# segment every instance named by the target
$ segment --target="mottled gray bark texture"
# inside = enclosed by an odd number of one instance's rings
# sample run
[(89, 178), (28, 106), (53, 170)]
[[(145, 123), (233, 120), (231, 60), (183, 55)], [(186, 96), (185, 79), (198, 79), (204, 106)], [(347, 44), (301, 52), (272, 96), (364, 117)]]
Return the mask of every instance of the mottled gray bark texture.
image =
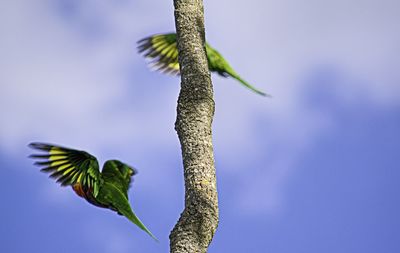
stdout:
[(170, 235), (170, 252), (177, 253), (189, 253), (206, 252), (218, 225), (218, 204), (216, 180), (213, 151), (211, 126), (214, 114), (214, 108), (213, 91), (205, 50), (204, 17), (202, 0), (174, 0), (177, 37), (181, 78), (181, 90), (179, 96), (177, 110), (177, 118), (175, 126), (181, 144), (184, 168), (185, 190), (185, 208)]

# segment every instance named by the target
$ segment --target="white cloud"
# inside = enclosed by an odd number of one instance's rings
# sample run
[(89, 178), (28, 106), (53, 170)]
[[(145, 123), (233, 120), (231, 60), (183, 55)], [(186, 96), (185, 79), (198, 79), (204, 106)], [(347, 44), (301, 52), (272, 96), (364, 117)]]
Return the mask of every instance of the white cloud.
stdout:
[[(130, 39), (132, 33), (127, 28), (134, 30), (130, 24), (135, 22), (135, 19), (125, 22), (124, 27), (114, 20), (105, 19), (106, 25), (115, 28), (114, 34), (88, 43), (79, 32), (68, 29), (74, 26), (54, 15), (54, 10), (46, 9), (46, 5), (33, 5), (28, 4), (15, 8), (4, 9), (3, 23), (2, 36), (8, 40), (1, 42), (1, 53), (6, 56), (0, 60), (4, 73), (1, 77), (1, 113), (7, 120), (3, 121), (1, 129), (2, 145), (16, 149), (34, 135), (40, 138), (72, 143), (86, 140), (95, 146), (99, 143), (119, 143), (133, 134), (139, 139), (147, 129), (153, 135), (158, 133), (155, 129), (158, 121), (167, 120), (166, 113), (158, 113), (167, 106), (158, 108), (150, 107), (146, 113), (157, 113), (158, 117), (143, 118), (145, 114), (143, 108), (119, 108), (120, 112), (109, 109), (110, 106), (120, 107), (125, 105), (120, 101), (134, 99), (142, 99), (139, 94), (129, 94), (141, 89), (140, 79), (129, 80), (121, 74), (121, 69), (131, 67), (120, 64), (131, 64), (135, 49), (135, 40)], [(83, 9), (81, 14), (83, 19), (90, 17), (87, 4), (77, 7)], [(166, 101), (166, 97), (154, 92), (152, 98), (161, 102)], [(106, 17), (120, 17), (121, 10), (115, 13), (107, 13)], [(92, 17), (92, 22), (101, 20), (102, 16)], [(100, 13), (107, 11), (106, 6), (100, 6)], [(158, 135), (158, 139), (162, 141), (164, 135)], [(118, 131), (119, 135), (108, 134)], [(8, 7), (16, 7), (11, 3)], [(143, 104), (148, 107), (153, 104)]]
[[(399, 19), (396, 11), (400, 6), (399, 1), (311, 1), (277, 1), (273, 2), (257, 1), (243, 2), (232, 5), (227, 1), (207, 1), (206, 7), (208, 39), (212, 43), (221, 47), (232, 63), (258, 83), (265, 84), (264, 88), (279, 98), (286, 97), (289, 90), (298, 94), (298, 90), (305, 88), (298, 84), (300, 75), (315, 65), (328, 63), (336, 65), (346, 70), (356, 77), (366, 79), (366, 83), (361, 86), (354, 84), (349, 89), (354, 92), (362, 92), (366, 90), (366, 94), (381, 103), (390, 103), (394, 100), (398, 101), (400, 76), (395, 69), (399, 64), (398, 54), (400, 50), (399, 46), (400, 32), (396, 29)], [(217, 14), (221, 11), (220, 5), (229, 6), (224, 12), (223, 16)], [(225, 36), (217, 36), (222, 29)], [(237, 50), (238, 46), (246, 50)]]
[[(240, 176), (243, 183), (240, 201), (243, 210), (252, 213), (267, 212), (276, 213), (282, 203), (283, 193), (288, 176), (292, 174), (298, 160), (311, 144), (334, 125), (329, 111), (324, 108), (315, 108), (304, 96), (310, 89), (310, 84), (307, 80), (321, 66), (330, 66), (338, 75), (339, 80), (329, 87), (318, 87), (325, 90), (335, 97), (335, 103), (350, 107), (364, 101), (369, 101), (376, 106), (389, 106), (398, 105), (400, 93), (400, 75), (396, 69), (399, 64), (399, 45), (400, 33), (396, 26), (400, 21), (396, 11), (400, 6), (398, 1), (284, 1), (274, 2), (256, 1), (238, 2), (233, 5), (226, 1), (206, 1), (205, 7), (207, 22), (206, 26), (208, 41), (217, 48), (248, 81), (273, 95), (273, 99), (264, 101), (246, 93), (242, 88), (233, 88), (234, 81), (226, 81), (219, 87), (220, 80), (216, 80), (217, 102), (217, 122), (215, 131), (218, 148), (224, 151), (227, 167), (225, 172)], [(255, 161), (266, 161), (262, 172), (249, 172), (249, 167)], [(266, 139), (259, 139), (260, 131), (269, 133)], [(223, 9), (225, 15), (219, 15)], [(219, 36), (222, 30), (225, 36)], [(260, 118), (264, 119), (260, 125)]]
[[(273, 99), (260, 98), (229, 79), (214, 78), (217, 108), (214, 130), (218, 159), (222, 159), (226, 167), (218, 168), (224, 173), (236, 174), (231, 168), (241, 169), (253, 160), (266, 161), (266, 170), (253, 176), (254, 186), (243, 193), (239, 205), (250, 210), (258, 203), (250, 198), (258, 191), (269, 192), (260, 210), (272, 211), (280, 206), (282, 189), (301, 151), (315, 140), (330, 124), (328, 116), (309, 106), (304, 99), (304, 92), (309, 88), (304, 80), (319, 64), (329, 64), (338, 68), (348, 79), (334, 87), (341, 100), (347, 101), (366, 97), (378, 105), (389, 106), (398, 103), (400, 75), (396, 68), (399, 64), (399, 32), (394, 27), (399, 22), (397, 1), (316, 1), (300, 2), (292, 1), (268, 2), (256, 0), (232, 4), (227, 1), (205, 1), (207, 37), (210, 43), (220, 50), (246, 80), (273, 95)], [(171, 31), (174, 27), (172, 3), (167, 1), (72, 1), (76, 6), (72, 14), (64, 13), (59, 1), (19, 1), (6, 2), (0, 9), (0, 64), (2, 71), (0, 78), (0, 113), (3, 117), (0, 131), (1, 147), (12, 152), (18, 152), (27, 142), (35, 140), (52, 141), (82, 148), (98, 154), (111, 153), (112, 147), (128, 150), (136, 149), (147, 150), (157, 146), (159, 150), (176, 148), (177, 138), (173, 130), (178, 79), (163, 77), (159, 74), (139, 71), (145, 69), (143, 59), (135, 53), (135, 41), (148, 34)], [(278, 147), (285, 151), (285, 163), (281, 163), (283, 157), (269, 155)], [(168, 171), (157, 172), (155, 167), (152, 175), (162, 183)], [(259, 140), (261, 128), (269, 128), (262, 133), (269, 139)]]

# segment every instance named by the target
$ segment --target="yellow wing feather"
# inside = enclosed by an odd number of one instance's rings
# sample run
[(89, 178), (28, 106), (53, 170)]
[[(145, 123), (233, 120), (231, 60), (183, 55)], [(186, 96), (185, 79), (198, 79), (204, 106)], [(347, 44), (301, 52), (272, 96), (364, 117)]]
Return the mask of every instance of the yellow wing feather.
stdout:
[(45, 152), (41, 154), (34, 154), (29, 157), (40, 160), (34, 163), (43, 168), (40, 170), (47, 173), (51, 173), (50, 176), (63, 186), (79, 184), (87, 188), (92, 188), (95, 196), (98, 194), (98, 186), (101, 179), (98, 162), (96, 158), (86, 152), (49, 144), (39, 143), (31, 143), (29, 146), (34, 149)]

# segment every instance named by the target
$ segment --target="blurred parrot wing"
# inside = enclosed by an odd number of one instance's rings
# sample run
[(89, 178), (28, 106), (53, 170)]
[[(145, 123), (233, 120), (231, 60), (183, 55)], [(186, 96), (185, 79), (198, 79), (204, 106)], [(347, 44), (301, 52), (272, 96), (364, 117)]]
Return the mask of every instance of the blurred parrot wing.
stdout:
[(123, 163), (117, 160), (110, 160), (106, 162), (105, 163), (102, 170), (102, 177), (104, 181), (111, 182), (120, 189), (122, 193), (124, 193), (125, 196), (128, 200), (128, 196), (127, 192), (131, 186), (133, 179), (133, 175), (137, 174), (137, 172), (134, 168)]
[(168, 34), (160, 34), (147, 37), (137, 42), (138, 44), (138, 49), (139, 53), (143, 53), (144, 57), (151, 59), (151, 66), (157, 70), (169, 74), (178, 75), (179, 71), (178, 52), (175, 33), (170, 33)]
[(98, 194), (101, 180), (101, 176), (97, 159), (93, 156), (86, 152), (49, 144), (39, 143), (36, 142), (29, 144), (29, 147), (44, 152), (43, 154), (33, 154), (29, 157), (40, 160), (35, 162), (35, 165), (42, 167), (41, 172), (51, 173), (50, 177), (55, 179), (63, 186), (69, 185), (82, 187), (86, 189), (91, 189), (95, 198)]
[(112, 207), (112, 209), (116, 211), (127, 218), (157, 241), (157, 239), (147, 228), (134, 213), (131, 208), (129, 202), (127, 198), (120, 188), (111, 182), (105, 181), (104, 185), (101, 189), (101, 193), (99, 196), (99, 201)]

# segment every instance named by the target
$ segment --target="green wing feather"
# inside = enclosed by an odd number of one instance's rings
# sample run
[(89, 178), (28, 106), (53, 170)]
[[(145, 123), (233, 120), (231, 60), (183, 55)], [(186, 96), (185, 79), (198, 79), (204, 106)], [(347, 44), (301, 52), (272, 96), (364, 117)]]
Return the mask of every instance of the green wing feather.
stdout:
[(29, 147), (44, 152), (41, 154), (33, 154), (29, 157), (40, 160), (34, 163), (42, 168), (41, 172), (51, 173), (50, 177), (55, 179), (63, 186), (73, 185), (78, 183), (86, 187), (93, 189), (93, 196), (96, 197), (99, 191), (99, 186), (101, 179), (98, 162), (95, 157), (86, 152), (49, 144), (35, 142), (30, 144)]
[[(144, 57), (151, 59), (151, 66), (162, 72), (166, 73), (179, 74), (178, 51), (176, 41), (176, 33), (169, 33), (167, 34), (159, 34), (147, 37), (139, 41), (138, 42), (138, 49), (139, 53), (143, 53)], [(210, 71), (215, 72), (224, 77), (231, 76), (246, 87), (263, 96), (271, 96), (257, 89), (241, 78), (233, 69), (219, 52), (206, 43), (206, 50), (209, 68)]]
[(117, 160), (108, 160), (104, 165), (102, 171), (102, 175), (104, 180), (106, 181), (113, 182), (113, 184), (117, 186), (125, 196), (128, 200), (128, 195), (127, 193), (131, 185), (132, 180), (133, 176), (137, 174), (137, 171), (133, 168)]

